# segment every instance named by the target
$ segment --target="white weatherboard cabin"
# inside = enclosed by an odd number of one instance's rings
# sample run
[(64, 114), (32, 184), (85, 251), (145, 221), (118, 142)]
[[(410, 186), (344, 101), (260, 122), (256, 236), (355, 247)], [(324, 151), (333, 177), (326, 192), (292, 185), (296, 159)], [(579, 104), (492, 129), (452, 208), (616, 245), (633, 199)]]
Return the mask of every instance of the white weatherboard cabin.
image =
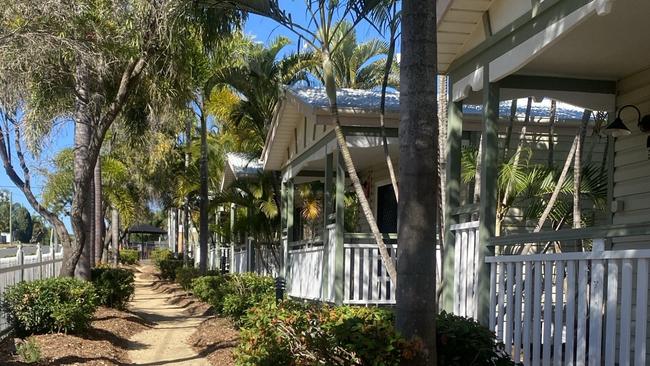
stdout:
[[(443, 264), (445, 282), (441, 308), (474, 318), (493, 329), (514, 359), (528, 365), (646, 365), (648, 357), (648, 291), (650, 248), (650, 116), (650, 61), (650, 2), (601, 0), (438, 0), (438, 70), (449, 77), (449, 117), (446, 165), (445, 249), (438, 261)], [(343, 304), (394, 304), (394, 291), (362, 216), (351, 226), (345, 200), (349, 185), (337, 146), (323, 91), (316, 88), (289, 88), (274, 120), (260, 161), (264, 170), (282, 172), (284, 266), (290, 296)], [(552, 145), (556, 148), (555, 162), (563, 162), (578, 131), (581, 110), (607, 111), (611, 122), (604, 131), (610, 137), (600, 137), (590, 124), (585, 145), (593, 145), (593, 161), (604, 161), (607, 174), (607, 212), (594, 215), (594, 227), (557, 230), (545, 226), (540, 233), (530, 233), (530, 223), (522, 222), (514, 209), (500, 235), (496, 237), (497, 173), (507, 108), (508, 99), (530, 97), (549, 98), (578, 107), (550, 134), (543, 121), (530, 124), (522, 139), (539, 154)], [(378, 112), (378, 92), (341, 90), (338, 95), (344, 135), (392, 255), (396, 255), (395, 205), (385, 166)], [(307, 231), (296, 210), (295, 186), (316, 180), (324, 186), (323, 222)], [(480, 140), (482, 144), (479, 203), (473, 203), (460, 179), (462, 146)], [(389, 92), (386, 133), (393, 162), (398, 165), (399, 95)], [(538, 248), (554, 242), (569, 243), (582, 242), (589, 251), (542, 253)], [(527, 254), (509, 254), (528, 244), (534, 248)], [(523, 123), (514, 128), (513, 139), (520, 135)]]

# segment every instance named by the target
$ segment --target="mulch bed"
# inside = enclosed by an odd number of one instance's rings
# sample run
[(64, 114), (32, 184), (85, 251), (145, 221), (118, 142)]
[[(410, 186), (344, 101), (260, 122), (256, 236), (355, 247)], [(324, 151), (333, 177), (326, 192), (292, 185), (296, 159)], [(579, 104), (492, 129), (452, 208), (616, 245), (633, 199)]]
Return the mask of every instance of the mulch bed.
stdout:
[[(132, 313), (101, 307), (96, 311), (91, 327), (83, 336), (59, 334), (36, 335), (29, 338), (36, 340), (41, 352), (41, 361), (35, 365), (119, 365), (128, 364), (127, 352), (129, 344), (128, 340), (132, 335), (149, 328), (145, 321)], [(28, 364), (21, 361), (17, 355), (12, 355), (10, 351), (13, 339), (8, 337), (0, 346), (0, 365), (15, 366)]]
[(232, 323), (229, 319), (217, 317), (211, 317), (203, 322), (192, 336), (188, 339), (188, 343), (201, 355), (207, 358), (211, 365), (218, 366), (230, 366), (235, 365), (233, 354), (234, 349), (237, 347), (239, 340), (239, 333), (234, 327)]

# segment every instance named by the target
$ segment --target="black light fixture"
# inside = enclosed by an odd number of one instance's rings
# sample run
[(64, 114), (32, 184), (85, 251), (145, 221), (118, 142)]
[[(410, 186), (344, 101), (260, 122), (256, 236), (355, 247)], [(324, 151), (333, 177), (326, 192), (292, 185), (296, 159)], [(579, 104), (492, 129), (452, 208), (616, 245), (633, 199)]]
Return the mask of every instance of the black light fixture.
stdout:
[(630, 129), (624, 123), (620, 116), (622, 111), (627, 108), (632, 108), (637, 111), (638, 118), (637, 125), (640, 130), (645, 133), (650, 133), (650, 115), (642, 116), (641, 111), (635, 106), (630, 104), (624, 106), (619, 109), (616, 117), (614, 121), (612, 122), (605, 128), (604, 133), (611, 136), (616, 137), (630, 135), (631, 133)]

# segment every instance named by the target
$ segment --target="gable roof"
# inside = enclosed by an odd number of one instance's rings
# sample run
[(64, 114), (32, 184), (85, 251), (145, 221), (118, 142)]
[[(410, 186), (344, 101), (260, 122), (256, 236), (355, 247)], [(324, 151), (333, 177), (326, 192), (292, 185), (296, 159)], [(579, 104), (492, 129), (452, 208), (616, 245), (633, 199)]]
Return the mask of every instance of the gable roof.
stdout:
[(244, 178), (249, 178), (257, 176), (262, 170), (262, 163), (259, 158), (247, 153), (242, 153), (232, 152), (226, 154), (226, 165), (221, 185), (221, 190), (223, 190), (232, 184), (236, 180)]

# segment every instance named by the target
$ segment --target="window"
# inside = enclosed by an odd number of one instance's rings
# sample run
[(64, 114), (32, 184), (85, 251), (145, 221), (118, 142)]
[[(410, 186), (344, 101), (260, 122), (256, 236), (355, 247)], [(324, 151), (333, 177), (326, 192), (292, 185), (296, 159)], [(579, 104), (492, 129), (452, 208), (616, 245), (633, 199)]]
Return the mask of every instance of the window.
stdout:
[(397, 203), (392, 185), (392, 184), (382, 185), (377, 187), (377, 218), (379, 230), (383, 233), (397, 233)]

